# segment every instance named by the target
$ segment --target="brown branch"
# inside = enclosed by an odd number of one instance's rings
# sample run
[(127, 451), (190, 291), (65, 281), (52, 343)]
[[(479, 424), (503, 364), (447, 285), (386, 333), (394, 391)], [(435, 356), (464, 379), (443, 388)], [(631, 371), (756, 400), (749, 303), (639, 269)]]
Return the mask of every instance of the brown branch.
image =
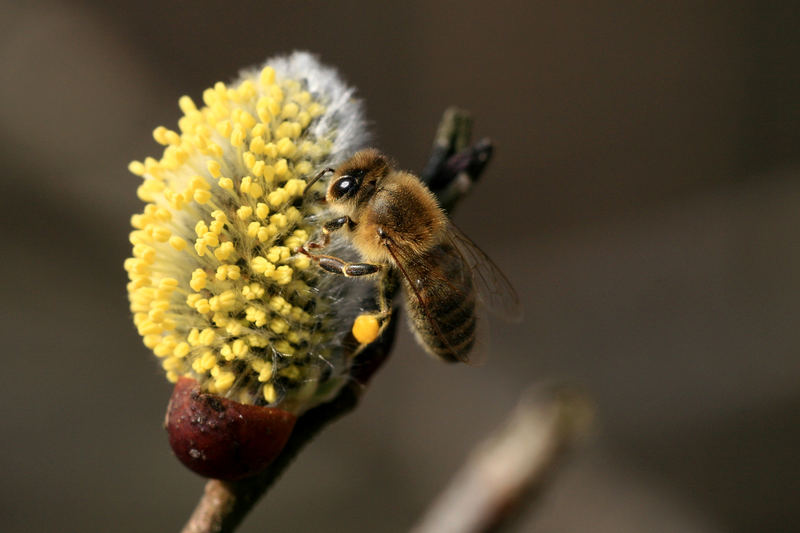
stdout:
[(550, 478), (566, 452), (580, 435), (584, 433), (592, 416), (592, 407), (585, 397), (564, 389), (539, 389), (526, 395), (504, 425), (474, 450), (466, 463), (430, 508), (413, 532), (418, 533), (472, 533), (497, 531), (513, 517), (522, 505), (533, 498)]
[[(299, 418), (286, 445), (277, 459), (258, 475), (235, 482), (208, 480), (204, 492), (182, 533), (229, 533), (234, 531), (259, 499), (277, 479), (298, 453), (325, 426), (351, 410), (356, 406), (370, 378), (389, 356), (398, 320), (395, 316), (381, 337), (357, 356), (357, 363), (350, 373), (351, 380), (334, 399), (308, 411)], [(445, 113), (438, 130), (430, 161), (420, 176), (441, 199), (443, 207), (449, 209), (468, 192), (487, 164), (491, 153), (491, 143), (484, 139), (470, 146), (469, 139), (472, 120), (466, 112), (450, 108)]]

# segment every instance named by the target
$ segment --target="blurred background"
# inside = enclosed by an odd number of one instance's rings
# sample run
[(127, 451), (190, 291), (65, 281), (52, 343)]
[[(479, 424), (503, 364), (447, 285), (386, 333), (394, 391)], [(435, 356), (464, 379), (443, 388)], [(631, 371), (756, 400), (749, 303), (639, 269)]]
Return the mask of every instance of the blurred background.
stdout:
[(531, 382), (558, 378), (584, 386), (598, 403), (598, 427), (536, 505), (525, 511), (515, 530), (530, 532), (788, 531), (800, 529), (800, 362), (799, 358), (800, 222), (800, 13), (795, 2), (477, 2), (225, 2), (18, 2), (0, 1), (0, 145), (3, 228), (2, 294), (3, 376), (0, 528), (4, 531), (179, 531), (202, 491), (203, 481), (173, 460), (161, 424), (171, 386), (131, 324), (125, 290), (130, 215), (142, 208), (134, 192), (140, 180), (126, 171), (127, 162), (160, 152), (150, 133), (156, 125), (175, 126), (182, 93), (198, 100), (203, 89), (279, 52), (312, 50), (360, 89), (379, 146), (409, 169), (422, 169), (442, 110), (453, 103), (473, 111), (478, 135), (494, 138), (498, 151), (481, 184), (455, 214), (455, 221), (501, 265), (520, 293), (527, 313), (523, 325), (493, 324), (492, 356), (484, 367), (446, 366), (423, 355), (405, 329), (390, 361), (377, 376), (360, 407), (311, 444), (244, 524), (242, 531), (406, 531), (478, 440), (499, 424)]

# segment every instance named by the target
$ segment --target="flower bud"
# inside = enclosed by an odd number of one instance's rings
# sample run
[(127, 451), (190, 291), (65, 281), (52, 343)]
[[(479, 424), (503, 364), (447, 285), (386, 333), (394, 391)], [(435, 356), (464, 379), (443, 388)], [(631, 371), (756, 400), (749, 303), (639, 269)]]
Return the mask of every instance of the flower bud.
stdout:
[(201, 391), (196, 381), (188, 378), (180, 378), (176, 384), (167, 411), (165, 425), (172, 449), (178, 459), (191, 470), (203, 476), (229, 481), (243, 478), (260, 472), (279, 455), (290, 436), (296, 420), (296, 416), (282, 409), (274, 407), (247, 405)]

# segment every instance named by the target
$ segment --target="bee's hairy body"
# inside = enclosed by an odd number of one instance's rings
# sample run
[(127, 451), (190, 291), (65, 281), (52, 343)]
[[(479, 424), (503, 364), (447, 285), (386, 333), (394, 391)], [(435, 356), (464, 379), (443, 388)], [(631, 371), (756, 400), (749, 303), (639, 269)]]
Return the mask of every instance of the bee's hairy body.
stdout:
[[(366, 261), (387, 264), (401, 269), (409, 322), (419, 342), (430, 353), (448, 361), (455, 361), (465, 358), (474, 342), (475, 320), (475, 301), (471, 278), (460, 260), (460, 254), (444, 239), (448, 221), (431, 192), (413, 174), (394, 172), (388, 175), (364, 208), (350, 238)], [(393, 257), (391, 243), (399, 251), (400, 257)]]
[[(386, 238), (400, 247), (413, 257), (419, 257), (438, 244), (442, 230), (446, 227), (447, 221), (431, 192), (414, 176), (407, 173), (395, 172), (387, 175), (365, 204), (360, 205), (350, 217), (356, 225), (351, 232), (350, 239), (366, 261), (385, 264), (394, 264), (393, 259), (386, 246)], [(337, 207), (331, 207), (336, 213)]]
[[(476, 312), (476, 289), (473, 279), (474, 264), (468, 264), (459, 246), (475, 247), (467, 238), (455, 236), (455, 230), (438, 204), (432, 192), (413, 174), (393, 169), (386, 157), (376, 150), (360, 151), (336, 169), (326, 169), (310, 182), (316, 181), (327, 171), (335, 171), (326, 194), (326, 203), (337, 218), (323, 225), (323, 243), (309, 243), (300, 250), (319, 263), (324, 270), (346, 276), (382, 276), (386, 282), (386, 269), (396, 269), (402, 279), (410, 325), (421, 345), (430, 353), (446, 361), (468, 361), (468, 355), (475, 342)], [(361, 255), (365, 263), (348, 263), (336, 257), (312, 253), (308, 249), (322, 248), (328, 243), (330, 232), (347, 228), (348, 238)], [(388, 305), (382, 298), (381, 306)]]

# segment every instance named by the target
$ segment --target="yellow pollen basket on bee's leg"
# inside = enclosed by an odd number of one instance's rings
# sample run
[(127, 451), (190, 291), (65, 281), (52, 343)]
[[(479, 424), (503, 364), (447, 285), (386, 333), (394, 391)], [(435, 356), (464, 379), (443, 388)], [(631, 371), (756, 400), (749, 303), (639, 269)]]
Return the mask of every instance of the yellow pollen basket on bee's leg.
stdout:
[(376, 315), (372, 314), (362, 314), (355, 319), (352, 328), (352, 334), (360, 344), (367, 344), (371, 343), (377, 339), (380, 333), (381, 327), (380, 323)]

